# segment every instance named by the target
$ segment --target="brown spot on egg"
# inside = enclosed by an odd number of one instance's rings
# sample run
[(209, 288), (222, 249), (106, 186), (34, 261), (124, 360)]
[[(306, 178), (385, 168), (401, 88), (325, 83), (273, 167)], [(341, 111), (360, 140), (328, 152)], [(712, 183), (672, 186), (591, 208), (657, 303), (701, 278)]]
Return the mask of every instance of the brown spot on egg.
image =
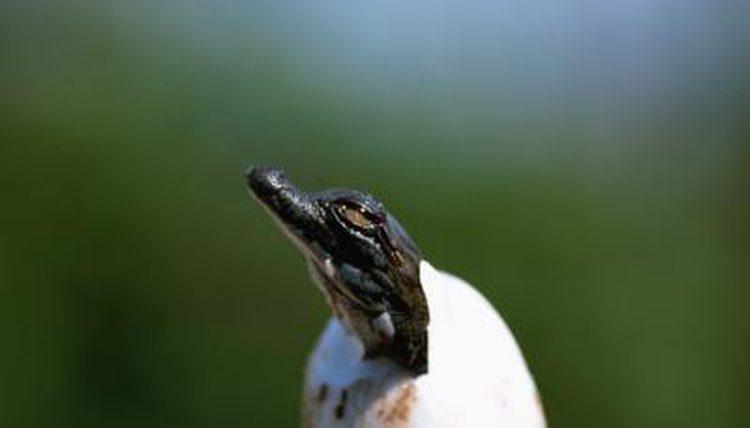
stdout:
[(416, 389), (413, 383), (409, 383), (403, 387), (391, 406), (387, 411), (383, 420), (387, 423), (390, 424), (401, 422), (407, 422), (410, 416), (413, 404), (416, 399)]

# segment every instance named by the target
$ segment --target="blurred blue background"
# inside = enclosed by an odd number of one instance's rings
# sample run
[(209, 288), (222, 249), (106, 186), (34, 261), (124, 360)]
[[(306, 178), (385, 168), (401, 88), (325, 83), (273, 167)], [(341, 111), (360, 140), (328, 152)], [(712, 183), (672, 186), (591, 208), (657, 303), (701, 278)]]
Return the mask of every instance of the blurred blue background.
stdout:
[(468, 279), (495, 303), (515, 332), (536, 375), (551, 426), (749, 426), (747, 392), (750, 385), (750, 121), (750, 4), (739, 1), (680, 0), (588, 2), (333, 1), (329, 2), (151, 1), (13, 1), (0, 4), (0, 344), (0, 427), (167, 427), (296, 426), (304, 361), (329, 313), (300, 256), (245, 193), (241, 173), (250, 162), (282, 166), (295, 181), (310, 189), (345, 185), (374, 192), (396, 214), (433, 264)]

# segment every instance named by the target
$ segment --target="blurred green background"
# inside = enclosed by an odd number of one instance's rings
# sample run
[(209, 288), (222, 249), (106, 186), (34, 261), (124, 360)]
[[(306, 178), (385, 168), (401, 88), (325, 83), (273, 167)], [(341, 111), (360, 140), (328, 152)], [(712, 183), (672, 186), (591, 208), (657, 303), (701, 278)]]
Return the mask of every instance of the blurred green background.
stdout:
[(686, 0), (584, 3), (503, 1), (492, 3), (364, 1), (315, 3), (170, 1), (3, 2), (0, 9), (0, 427), (167, 427), (296, 426), (304, 362), (329, 314), (300, 256), (245, 193), (241, 173), (251, 162), (281, 166), (307, 189), (346, 186), (369, 190), (387, 203), (434, 265), (466, 278), (493, 301), (516, 333), (538, 382), (551, 426), (749, 426), (750, 316), (750, 52), (749, 7), (737, 1)]

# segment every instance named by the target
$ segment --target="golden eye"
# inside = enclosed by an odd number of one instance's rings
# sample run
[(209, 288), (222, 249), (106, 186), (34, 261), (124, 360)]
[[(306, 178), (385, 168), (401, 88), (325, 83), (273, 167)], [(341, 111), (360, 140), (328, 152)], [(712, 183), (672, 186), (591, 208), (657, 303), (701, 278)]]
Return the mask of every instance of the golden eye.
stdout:
[(363, 209), (358, 209), (347, 206), (342, 206), (339, 210), (343, 218), (351, 224), (359, 228), (365, 229), (373, 227), (374, 225), (367, 217)]

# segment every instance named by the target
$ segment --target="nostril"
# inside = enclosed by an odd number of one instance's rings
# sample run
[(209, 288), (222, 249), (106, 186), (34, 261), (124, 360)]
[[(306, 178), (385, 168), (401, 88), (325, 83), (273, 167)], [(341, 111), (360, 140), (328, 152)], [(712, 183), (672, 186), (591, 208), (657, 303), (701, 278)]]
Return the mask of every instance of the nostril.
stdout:
[(286, 180), (283, 172), (279, 169), (263, 166), (251, 166), (246, 170), (245, 175), (248, 186), (259, 196), (277, 192), (285, 186)]

